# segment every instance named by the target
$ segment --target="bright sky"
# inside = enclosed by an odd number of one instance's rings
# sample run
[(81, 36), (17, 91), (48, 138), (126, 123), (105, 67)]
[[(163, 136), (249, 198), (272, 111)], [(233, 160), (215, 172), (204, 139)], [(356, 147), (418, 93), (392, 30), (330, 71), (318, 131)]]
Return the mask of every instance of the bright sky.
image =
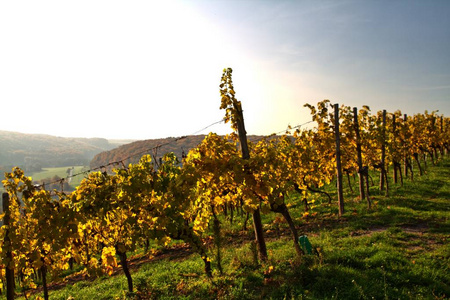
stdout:
[(450, 0), (344, 1), (246, 1), (214, 0), (157, 1), (77, 0), (0, 1), (0, 130), (48, 134), (67, 137), (93, 137), (139, 139), (173, 137), (212, 131), (222, 134), (230, 132), (229, 125), (218, 124), (200, 132), (205, 127), (223, 118), (225, 112), (220, 110), (219, 84), (223, 68), (232, 67), (237, 100), (242, 101), (248, 134), (268, 134), (310, 121), (309, 111), (302, 105), (328, 99), (333, 102), (353, 106), (369, 105), (373, 112), (384, 109), (392, 112), (399, 109), (408, 114), (437, 110), (446, 116), (450, 116)]

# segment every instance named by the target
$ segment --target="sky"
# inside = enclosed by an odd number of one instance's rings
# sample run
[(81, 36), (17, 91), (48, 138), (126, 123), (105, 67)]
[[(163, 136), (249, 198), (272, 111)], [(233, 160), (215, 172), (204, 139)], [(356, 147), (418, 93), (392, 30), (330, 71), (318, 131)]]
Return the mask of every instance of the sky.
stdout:
[(65, 137), (98, 137), (112, 139), (146, 139), (172, 137), (213, 132), (224, 134), (232, 132), (229, 124), (213, 124), (221, 120), (225, 113), (220, 107), (219, 85), (223, 69), (231, 66), (237, 99), (242, 102), (247, 133), (266, 135), (310, 121), (311, 117), (305, 103), (315, 104), (324, 99), (330, 99), (332, 103), (360, 107), (367, 104), (374, 112), (385, 109), (389, 112), (399, 110), (410, 115), (437, 110), (446, 117), (450, 116), (450, 1), (446, 0), (333, 0), (295, 1), (199, 0), (157, 1), (79, 0), (75, 1), (57, 0), (0, 1), (0, 130), (54, 135)]

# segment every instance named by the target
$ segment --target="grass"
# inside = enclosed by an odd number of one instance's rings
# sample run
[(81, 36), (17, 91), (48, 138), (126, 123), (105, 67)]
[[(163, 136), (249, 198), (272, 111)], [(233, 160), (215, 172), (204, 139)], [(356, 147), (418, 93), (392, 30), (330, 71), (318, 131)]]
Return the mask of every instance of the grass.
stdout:
[[(67, 166), (67, 167), (45, 168), (43, 168), (43, 170), (39, 172), (34, 172), (30, 174), (26, 174), (31, 177), (32, 177), (33, 180), (40, 180), (53, 178), (55, 175), (61, 178), (66, 178), (68, 175), (67, 171), (68, 169), (73, 167), (73, 175), (78, 174), (86, 170), (86, 166)], [(74, 188), (79, 185), (81, 181), (84, 177), (81, 175), (77, 176), (72, 177), (70, 184)]]
[(446, 159), (433, 167), (429, 162), (427, 172), (423, 177), (415, 176), (415, 182), (405, 181), (403, 186), (391, 184), (390, 196), (386, 197), (374, 186), (370, 188), (374, 207), (368, 211), (365, 201), (359, 201), (356, 194), (345, 193), (345, 214), (338, 218), (336, 203), (330, 206), (325, 198), (318, 197), (309, 215), (304, 217), (303, 205), (294, 195), (290, 200), (290, 210), (300, 232), (307, 235), (319, 255), (308, 255), (298, 258), (293, 248), (287, 224), (280, 222), (275, 214), (264, 215), (269, 261), (262, 263), (255, 258), (251, 221), (248, 222), (248, 231), (242, 231), (244, 217), (236, 216), (232, 226), (227, 219), (222, 219), (224, 242), (222, 265), (224, 269), (223, 274), (219, 274), (213, 253), (215, 249), (210, 249), (215, 276), (210, 280), (204, 274), (202, 261), (199, 255), (183, 250), (167, 255), (158, 256), (133, 271), (135, 293), (131, 295), (126, 292), (127, 286), (125, 276), (120, 272), (116, 276), (80, 281), (50, 293), (50, 299), (302, 299), (448, 299), (450, 295), (450, 221), (450, 160)]

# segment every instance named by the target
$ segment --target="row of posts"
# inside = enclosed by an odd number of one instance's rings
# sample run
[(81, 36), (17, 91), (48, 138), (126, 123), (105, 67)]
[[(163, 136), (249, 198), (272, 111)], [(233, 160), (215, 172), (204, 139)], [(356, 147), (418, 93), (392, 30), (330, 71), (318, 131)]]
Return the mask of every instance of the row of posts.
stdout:
[[(356, 107), (353, 108), (354, 122), (354, 126), (356, 138), (357, 158), (359, 181), (360, 200), (368, 199), (367, 200), (369, 210), (371, 207), (371, 202), (369, 194), (368, 167), (362, 165), (361, 142), (358, 120), (358, 112)], [(344, 203), (343, 194), (341, 158), (340, 147), (339, 115), (339, 104), (334, 104), (335, 130), (336, 154), (337, 182), (339, 215), (340, 217), (344, 212)], [(381, 161), (379, 166), (381, 170), (380, 175), (380, 190), (386, 190), (386, 196), (388, 196), (389, 192), (388, 180), (386, 166), (386, 118), (387, 114), (386, 110), (383, 110), (382, 115), (382, 130)], [(397, 161), (393, 161), (394, 167), (394, 183), (397, 183), (397, 175), (399, 172), (401, 181), (403, 182), (400, 163)], [(405, 177), (408, 173), (408, 168), (412, 171), (411, 165), (408, 159), (405, 156)], [(393, 130), (396, 131), (396, 119), (394, 114), (393, 119)], [(443, 117), (441, 117), (441, 126), (440, 131), (443, 132)], [(416, 159), (420, 170), (420, 165), (416, 154)], [(404, 114), (404, 120), (406, 121), (408, 115)], [(364, 186), (364, 180), (366, 184)]]
[[(363, 167), (362, 160), (361, 141), (358, 120), (358, 112), (356, 107), (353, 108), (354, 122), (354, 126), (356, 138), (357, 158), (359, 181), (359, 185), (360, 199), (363, 200), (366, 198), (369, 210), (371, 207), (371, 202), (369, 194), (368, 169), (367, 167)], [(335, 133), (336, 153), (337, 184), (338, 194), (338, 200), (339, 216), (343, 216), (344, 210), (343, 186), (342, 182), (343, 178), (341, 162), (340, 144), (339, 113), (339, 104), (334, 104)], [(384, 189), (385, 181), (387, 187), (387, 173), (385, 167), (386, 147), (385, 140), (386, 110), (383, 110), (382, 119), (383, 124), (382, 131), (383, 139), (381, 159), (380, 189)], [(367, 183), (364, 185), (364, 181)]]

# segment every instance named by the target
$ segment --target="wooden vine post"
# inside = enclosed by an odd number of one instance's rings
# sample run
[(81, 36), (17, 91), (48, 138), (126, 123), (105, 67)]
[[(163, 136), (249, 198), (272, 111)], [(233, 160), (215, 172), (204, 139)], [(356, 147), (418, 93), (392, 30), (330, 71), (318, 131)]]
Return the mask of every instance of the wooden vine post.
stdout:
[[(398, 162), (396, 160), (394, 156), (393, 161), (393, 176), (394, 184), (396, 184), (398, 183), (398, 179), (397, 166)], [(392, 118), (393, 136), (393, 140), (395, 144), (396, 138), (396, 118), (395, 114), (392, 116), (393, 120)]]
[[(258, 245), (260, 260), (265, 261), (268, 259), (267, 250), (264, 238), (262, 222), (261, 217), (260, 210), (258, 207), (252, 214), (256, 241)], [(242, 154), (242, 158), (247, 161), (250, 157), (248, 148), (246, 132), (245, 128), (242, 108), (240, 101), (235, 107), (237, 111), (238, 115), (237, 122), (238, 129), (239, 139), (241, 146)]]
[(388, 184), (386, 168), (386, 114), (387, 114), (386, 110), (383, 110), (382, 115), (382, 120), (381, 137), (382, 141), (381, 150), (381, 158), (380, 185), (380, 191), (385, 190), (387, 190), (386, 191), (385, 195), (388, 196), (389, 191)]
[(380, 172), (380, 176), (379, 187), (380, 191), (384, 190), (385, 182), (384, 170), (385, 164), (386, 151), (385, 140), (385, 134), (386, 114), (386, 110), (383, 110), (382, 116), (381, 139), (381, 153)]
[[(437, 143), (436, 145), (434, 141), (431, 146), (432, 150), (430, 152), (430, 157), (433, 165), (435, 165), (439, 157)], [(432, 115), (432, 120), (431, 118), (432, 126), (432, 131), (434, 134), (437, 133), (436, 119), (436, 115)]]
[(336, 149), (336, 158), (337, 180), (338, 198), (339, 216), (342, 216), (344, 212), (343, 185), (342, 182), (342, 170), (341, 161), (340, 142), (339, 119), (339, 104), (334, 104), (335, 133)]
[[(443, 117), (441, 114), (440, 121), (440, 133), (442, 137), (443, 134)], [(442, 143), (440, 149), (441, 155), (443, 158), (444, 154), (444, 144)]]
[(5, 253), (6, 262), (5, 266), (6, 288), (6, 292), (7, 300), (11, 300), (14, 299), (14, 286), (15, 284), (14, 279), (14, 275), (13, 260), (11, 248), (11, 241), (9, 235), (10, 230), (9, 228), (11, 215), (9, 207), (9, 193), (2, 193), (2, 206), (4, 214), (3, 225), (7, 227), (6, 231), (3, 245)]
[[(401, 165), (399, 161), (397, 159), (399, 158), (394, 156), (393, 161), (394, 170), (393, 168), (394, 185), (398, 183), (398, 177), (400, 177), (402, 187), (403, 185), (403, 178), (401, 169)], [(393, 131), (393, 143), (397, 143), (398, 136), (397, 125), (397, 119), (395, 114), (394, 113), (392, 121)], [(397, 149), (398, 149), (398, 147), (394, 147)]]
[[(222, 102), (221, 109), (226, 109), (227, 113), (225, 119), (226, 122), (231, 120), (233, 129), (237, 129), (242, 153), (242, 159), (247, 160), (251, 157), (248, 148), (247, 137), (245, 127), (242, 107), (241, 102), (236, 99), (231, 76), (232, 72), (232, 68), (226, 68), (222, 76), (222, 82), (220, 86), (220, 90), (222, 98)], [(259, 257), (263, 262), (268, 260), (267, 250), (263, 233), (263, 229), (260, 211), (258, 207), (252, 214), (255, 236), (259, 251)]]
[[(365, 199), (364, 184), (364, 175), (362, 174), (363, 168), (362, 158), (361, 141), (359, 128), (358, 119), (358, 114), (357, 107), (353, 107), (354, 122), (354, 126), (356, 138), (357, 161), (358, 167), (359, 190), (360, 194), (360, 199), (363, 200)], [(371, 205), (370, 200), (368, 200), (369, 209)]]
[[(409, 156), (408, 157), (408, 152), (409, 151), (405, 150), (404, 157), (404, 170), (405, 178), (409, 177), (408, 176), (408, 171), (412, 172), (411, 173), (411, 178), (412, 182), (414, 180), (414, 176), (412, 166), (411, 160)], [(403, 118), (404, 126), (407, 127), (407, 114), (404, 114)], [(405, 143), (405, 141), (402, 142)]]
[[(406, 179), (408, 176), (408, 166), (409, 164), (407, 156), (407, 151), (403, 148), (405, 148), (404, 144), (406, 143), (403, 139), (402, 142), (402, 146), (404, 153), (403, 161), (404, 165), (404, 174)], [(407, 126), (406, 121), (407, 123), (407, 114), (404, 114), (403, 117), (403, 126), (405, 127)]]

